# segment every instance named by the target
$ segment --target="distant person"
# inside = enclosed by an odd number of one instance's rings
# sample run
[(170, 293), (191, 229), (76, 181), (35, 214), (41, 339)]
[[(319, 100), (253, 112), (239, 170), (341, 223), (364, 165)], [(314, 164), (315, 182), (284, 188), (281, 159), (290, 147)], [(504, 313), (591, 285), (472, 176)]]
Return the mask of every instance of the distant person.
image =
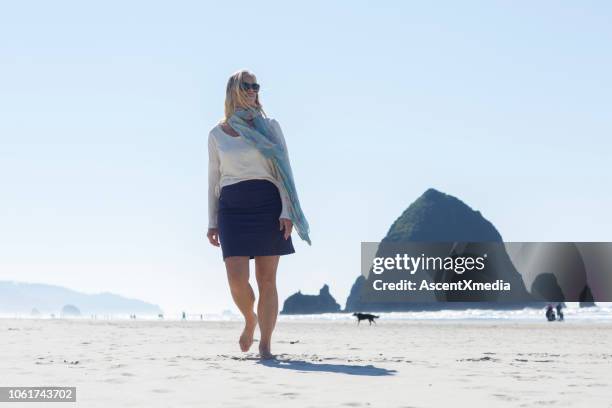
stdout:
[(559, 322), (564, 320), (564, 315), (562, 311), (563, 306), (562, 303), (558, 303), (556, 306), (556, 309)]
[(548, 321), (554, 321), (556, 320), (555, 315), (555, 313), (552, 305), (550, 303), (547, 307), (546, 313), (546, 317)]
[[(295, 253), (291, 235), (294, 224), (301, 239), (310, 244), (308, 223), (300, 207), (283, 132), (277, 120), (266, 116), (259, 98), (260, 85), (256, 81), (256, 76), (245, 69), (232, 74), (226, 85), (224, 118), (212, 128), (208, 136), (208, 203), (209, 219), (207, 237), (213, 246), (221, 247), (232, 297), (245, 319), (245, 327), (239, 339), (240, 348), (244, 353), (251, 347), (256, 326), (260, 327), (259, 355), (263, 360), (276, 357), (271, 353), (271, 339), (278, 313), (278, 297), (276, 283), (276, 274), (280, 256)], [(259, 301), (256, 314), (254, 310), (255, 294), (249, 282), (249, 259), (255, 259), (255, 272), (259, 294)]]
[(183, 310), (182, 315), (182, 319), (185, 320), (186, 318), (186, 314)]

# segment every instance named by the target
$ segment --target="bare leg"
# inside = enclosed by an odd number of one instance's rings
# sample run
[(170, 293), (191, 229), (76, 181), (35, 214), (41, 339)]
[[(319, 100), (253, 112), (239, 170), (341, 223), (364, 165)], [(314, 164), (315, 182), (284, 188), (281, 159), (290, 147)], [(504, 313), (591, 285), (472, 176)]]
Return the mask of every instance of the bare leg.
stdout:
[(249, 282), (249, 256), (232, 256), (225, 259), (228, 280), (232, 296), (235, 303), (245, 318), (245, 327), (240, 337), (239, 342), (240, 347), (243, 352), (248, 351), (253, 342), (253, 337), (255, 329), (257, 325), (257, 316), (254, 312), (255, 294)]
[(259, 295), (259, 300), (257, 310), (259, 324), (261, 335), (259, 346), (260, 358), (265, 359), (275, 358), (271, 351), (271, 339), (273, 330), (277, 319), (278, 311), (278, 297), (276, 285), (276, 274), (280, 256), (276, 255), (273, 256), (255, 256), (256, 272), (256, 277), (258, 285)]

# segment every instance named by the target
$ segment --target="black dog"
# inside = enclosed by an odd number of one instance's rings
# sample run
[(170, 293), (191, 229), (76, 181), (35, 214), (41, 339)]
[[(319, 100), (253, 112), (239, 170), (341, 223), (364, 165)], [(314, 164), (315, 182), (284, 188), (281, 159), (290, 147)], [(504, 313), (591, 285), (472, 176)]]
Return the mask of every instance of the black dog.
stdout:
[(353, 316), (356, 316), (358, 320), (358, 324), (359, 324), (361, 320), (368, 320), (370, 324), (370, 326), (373, 321), (376, 325), (376, 323), (374, 319), (377, 318), (379, 318), (380, 317), (375, 315), (364, 313), (353, 313)]

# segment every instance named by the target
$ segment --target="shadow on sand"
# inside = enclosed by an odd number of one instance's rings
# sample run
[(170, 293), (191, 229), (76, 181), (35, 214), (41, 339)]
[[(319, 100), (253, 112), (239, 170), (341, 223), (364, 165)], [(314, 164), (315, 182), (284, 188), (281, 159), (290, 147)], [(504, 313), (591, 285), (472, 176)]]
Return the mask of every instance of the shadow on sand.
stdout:
[(330, 372), (347, 374), (351, 375), (374, 376), (382, 376), (393, 375), (398, 371), (375, 367), (372, 365), (357, 365), (335, 364), (322, 363), (322, 364), (311, 363), (306, 361), (301, 360), (279, 359), (261, 360), (257, 363), (270, 367), (302, 371), (307, 371)]

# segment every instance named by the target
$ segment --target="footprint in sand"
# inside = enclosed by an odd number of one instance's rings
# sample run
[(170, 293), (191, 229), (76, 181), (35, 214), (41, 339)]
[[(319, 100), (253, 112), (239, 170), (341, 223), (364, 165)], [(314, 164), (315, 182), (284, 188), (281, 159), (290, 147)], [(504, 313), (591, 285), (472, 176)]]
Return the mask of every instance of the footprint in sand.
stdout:
[(504, 401), (508, 401), (509, 402), (518, 400), (519, 399), (515, 397), (510, 395), (502, 394), (492, 394), (493, 396), (498, 398)]
[(113, 384), (122, 384), (126, 381), (121, 380), (123, 379), (115, 378), (109, 378), (102, 381)]
[(153, 389), (150, 391), (157, 393), (168, 393), (172, 392), (172, 390), (162, 389)]

